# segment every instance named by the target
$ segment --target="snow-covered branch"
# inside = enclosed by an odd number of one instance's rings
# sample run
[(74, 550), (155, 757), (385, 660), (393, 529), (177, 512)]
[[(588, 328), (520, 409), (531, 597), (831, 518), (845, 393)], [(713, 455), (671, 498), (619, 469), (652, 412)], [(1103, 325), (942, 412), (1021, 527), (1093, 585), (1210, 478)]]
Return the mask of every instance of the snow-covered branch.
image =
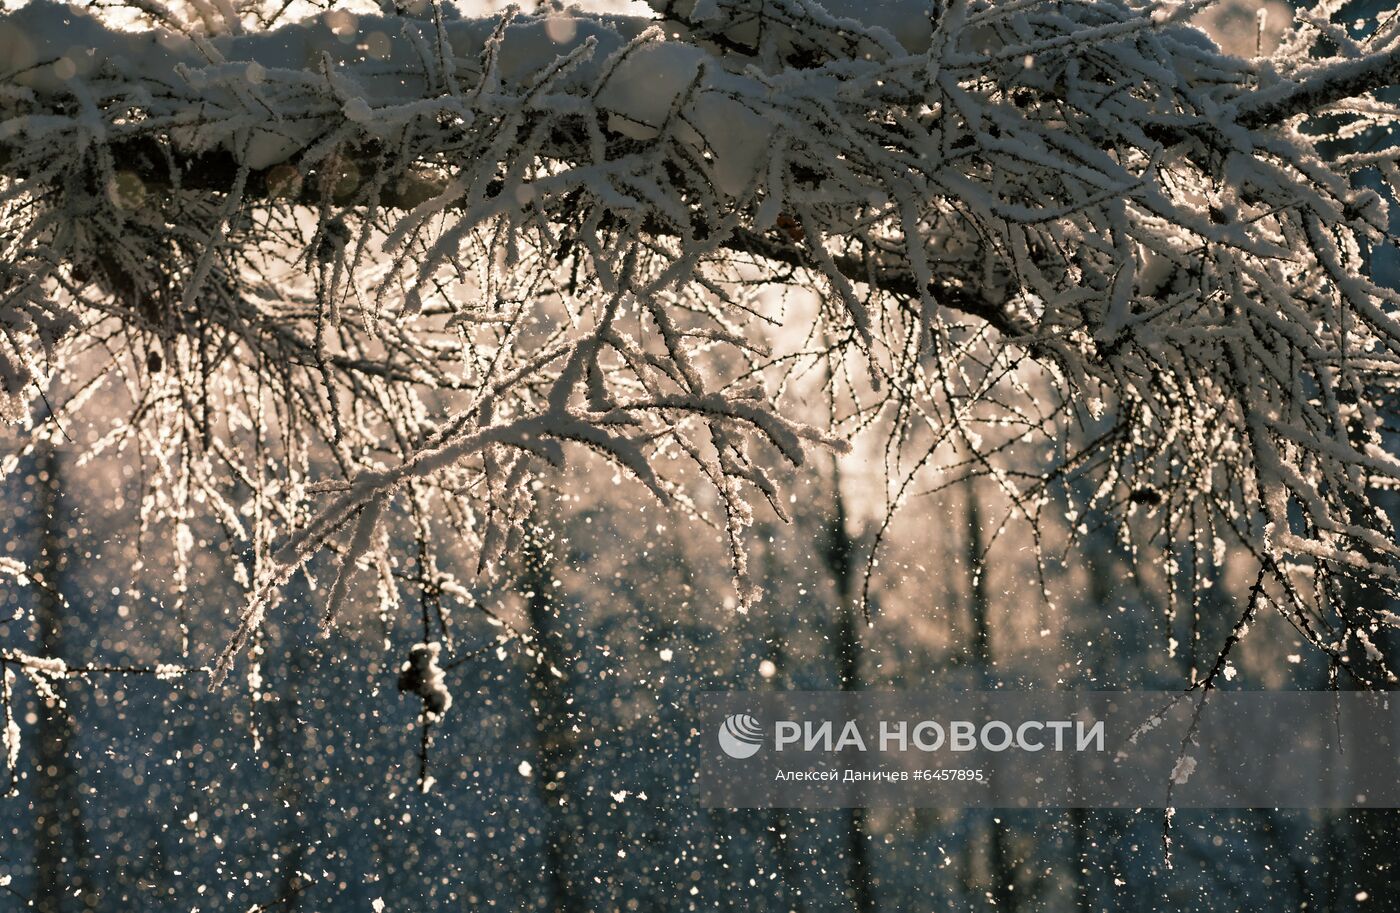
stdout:
[[(74, 8), (37, 1), (0, 17), (8, 73), (0, 80), (1, 380), (14, 419), (54, 372), (118, 369), (133, 392), (133, 421), (158, 449), (187, 454), (149, 510), (182, 525), (193, 522), (192, 486), (230, 537), (253, 548), (249, 604), (224, 669), (286, 579), (328, 547), (341, 553), (330, 615), (357, 571), (377, 573), (385, 606), (398, 598), (385, 558), (396, 505), (415, 487), (490, 569), (518, 534), (538, 470), (583, 447), (725, 531), (745, 604), (750, 597), (743, 543), (754, 495), (782, 512), (773, 464), (799, 463), (809, 442), (837, 445), (845, 429), (818, 432), (791, 418), (769, 339), (786, 318), (762, 299), (765, 282), (814, 288), (824, 300), (811, 329), (867, 371), (894, 441), (917, 425), (975, 457), (1029, 520), (1047, 505), (1047, 486), (1071, 472), (1093, 476), (1099, 505), (1126, 521), (1150, 512), (1167, 540), (1188, 525), (1199, 548), (1229, 536), (1276, 569), (1292, 613), (1320, 613), (1332, 573), (1395, 581), (1400, 554), (1374, 493), (1400, 480), (1390, 426), (1400, 365), (1399, 297), (1365, 278), (1364, 260), (1388, 241), (1386, 200), (1353, 182), (1351, 168), (1396, 175), (1392, 158), (1329, 163), (1319, 141), (1386, 130), (1396, 112), (1369, 92), (1395, 81), (1396, 51), (1382, 44), (1319, 60), (1315, 18), (1302, 19), (1275, 59), (1247, 62), (1225, 56), (1186, 21), (1195, 6), (1117, 1), (860, 5), (852, 0), (657, 0), (661, 22), (556, 9), (484, 20), (454, 19), (437, 3), (420, 19), (338, 11), (261, 32), (225, 25), (121, 27)], [(1078, 424), (1095, 428), (1093, 452), (1058, 461), (1043, 458)], [(1287, 577), (1300, 561), (1318, 568), (1322, 603), (1304, 598)], [(1039, 402), (1028, 377), (1041, 370), (1055, 403)], [(909, 482), (891, 480), (895, 510)]]
[(1278, 124), (1291, 117), (1316, 113), (1338, 102), (1359, 98), (1375, 91), (1400, 84), (1400, 47), (1393, 47), (1376, 54), (1333, 62), (1299, 73), (1292, 79), (1245, 97), (1239, 106), (1238, 121), (1246, 127), (1257, 128)]

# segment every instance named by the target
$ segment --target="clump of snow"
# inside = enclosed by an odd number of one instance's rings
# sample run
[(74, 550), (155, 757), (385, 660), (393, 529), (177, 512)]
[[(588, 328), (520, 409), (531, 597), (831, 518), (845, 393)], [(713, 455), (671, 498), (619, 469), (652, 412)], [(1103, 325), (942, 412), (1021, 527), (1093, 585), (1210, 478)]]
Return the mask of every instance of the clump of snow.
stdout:
[(357, 97), (349, 100), (344, 104), (343, 109), (345, 115), (350, 121), (361, 124), (370, 124), (373, 120), (373, 112), (368, 103), (362, 98)]
[(439, 658), (442, 648), (441, 642), (420, 643), (411, 648), (409, 658), (402, 666), (398, 680), (399, 692), (412, 692), (422, 699), (424, 712), (433, 723), (440, 720), (451, 706), (452, 696), (446, 685), (445, 671), (439, 664)]
[(1197, 767), (1197, 761), (1192, 755), (1182, 755), (1177, 761), (1170, 775), (1171, 782), (1179, 785), (1188, 782)]
[(654, 139), (667, 124), (679, 98), (697, 77), (705, 54), (701, 49), (682, 44), (658, 41), (645, 43), (633, 49), (618, 63), (598, 96), (598, 105), (610, 113), (610, 122), (616, 131), (638, 141)]

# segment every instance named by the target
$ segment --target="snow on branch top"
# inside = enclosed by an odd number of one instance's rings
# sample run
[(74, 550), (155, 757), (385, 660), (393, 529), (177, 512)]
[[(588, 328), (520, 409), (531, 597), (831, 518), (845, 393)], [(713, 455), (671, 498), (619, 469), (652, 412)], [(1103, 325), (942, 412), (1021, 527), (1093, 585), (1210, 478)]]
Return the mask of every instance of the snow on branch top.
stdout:
[[(227, 3), (188, 22), (153, 2), (131, 3), (123, 23), (42, 1), (0, 15), (0, 244), (0, 383), (9, 415), (54, 435), (32, 403), (46, 379), (109, 359), (126, 366), (137, 405), (132, 421), (162, 446), (181, 440), (193, 474), (230, 501), (211, 516), (255, 548), (249, 603), (224, 669), (288, 577), (328, 548), (341, 554), (326, 618), (332, 619), (356, 569), (378, 569), (385, 604), (396, 599), (383, 528), (409, 512), (423, 544), (440, 511), (474, 547), (481, 572), (498, 567), (535, 499), (529, 481), (582, 446), (723, 531), (746, 605), (745, 532), (754, 495), (782, 513), (774, 464), (798, 464), (812, 441), (838, 445), (860, 428), (885, 428), (894, 454), (924, 447), (927, 457), (891, 460), (890, 514), (938, 454), (997, 479), (1019, 516), (1039, 524), (1053, 485), (1088, 477), (1087, 500), (1131, 527), (1147, 513), (1158, 541), (1181, 534), (1209, 553), (1221, 538), (1244, 544), (1277, 579), (1279, 605), (1319, 646), (1334, 651), (1356, 624), (1325, 625), (1332, 576), (1394, 582), (1400, 553), (1376, 494), (1400, 478), (1391, 432), (1400, 343), (1396, 293), (1367, 279), (1369, 261), (1388, 252), (1395, 107), (1382, 92), (1400, 73), (1395, 23), (1358, 37), (1330, 20), (1330, 6), (1301, 14), (1272, 58), (1229, 58), (1188, 22), (1202, 3), (654, 0), (655, 21), (558, 8), (465, 20), (439, 2), (369, 16), (336, 9), (294, 24)], [(786, 399), (792, 375), (826, 363), (838, 416), (820, 431)], [(763, 289), (773, 283), (816, 290), (817, 309), (779, 308)], [(258, 490), (257, 528), (229, 491)], [(190, 523), (195, 509), (161, 500), (153, 510)], [(1292, 576), (1305, 565), (1321, 581), (1308, 598)], [(57, 414), (76, 412), (85, 400), (71, 391)]]

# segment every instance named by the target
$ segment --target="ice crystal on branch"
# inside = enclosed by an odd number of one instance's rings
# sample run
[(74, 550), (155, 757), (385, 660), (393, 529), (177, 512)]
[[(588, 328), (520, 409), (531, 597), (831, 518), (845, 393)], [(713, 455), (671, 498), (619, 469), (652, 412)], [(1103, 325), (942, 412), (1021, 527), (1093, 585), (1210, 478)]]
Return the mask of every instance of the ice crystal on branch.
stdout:
[[(1396, 293), (1365, 278), (1366, 259), (1388, 242), (1386, 199), (1353, 179), (1363, 172), (1396, 177), (1394, 152), (1332, 156), (1328, 139), (1383, 134), (1396, 110), (1375, 93), (1400, 72), (1396, 26), (1340, 43), (1326, 7), (1300, 17), (1272, 59), (1228, 58), (1187, 21), (1200, 5), (1099, 0), (1057, 3), (656, 0), (657, 21), (553, 9), (469, 21), (437, 3), (387, 16), (338, 11), (246, 32), (235, 7), (188, 24), (153, 4), (134, 5), (122, 23), (41, 1), (0, 16), (8, 72), (0, 86), (3, 235), (0, 374), (8, 415), (24, 417), (45, 378), (68, 374), (58, 418), (81, 411), (86, 379), (114, 370), (132, 395), (131, 415), (101, 446), (148, 445), (170, 456), (145, 509), (149, 519), (188, 523), (197, 511), (251, 551), (248, 606), (218, 668), (225, 672), (284, 583), (326, 549), (341, 553), (328, 620), (361, 567), (393, 589), (388, 531), (411, 513), (423, 566), (436, 568), (437, 528), (473, 545), (480, 571), (495, 574), (534, 506), (532, 479), (584, 449), (595, 452), (678, 508), (700, 513), (727, 537), (742, 605), (752, 598), (743, 544), (755, 500), (782, 512), (775, 467), (865, 427), (891, 435), (890, 511), (949, 446), (961, 454), (955, 471), (993, 475), (1026, 521), (1038, 522), (1052, 486), (1078, 474), (1094, 482), (1093, 506), (1119, 517), (1126, 538), (1157, 553), (1184, 533), (1207, 553), (1218, 539), (1245, 545), (1276, 580), (1273, 602), (1320, 647), (1339, 650), (1329, 615), (1340, 574), (1391, 585), (1400, 555), (1376, 496), (1400, 475), (1389, 427), (1400, 346)], [(783, 372), (805, 359), (865, 372), (869, 388), (847, 422), (819, 431), (793, 416)], [(765, 282), (815, 289), (822, 305), (800, 334), (829, 346), (773, 355), (773, 327), (788, 320), (761, 296)]]

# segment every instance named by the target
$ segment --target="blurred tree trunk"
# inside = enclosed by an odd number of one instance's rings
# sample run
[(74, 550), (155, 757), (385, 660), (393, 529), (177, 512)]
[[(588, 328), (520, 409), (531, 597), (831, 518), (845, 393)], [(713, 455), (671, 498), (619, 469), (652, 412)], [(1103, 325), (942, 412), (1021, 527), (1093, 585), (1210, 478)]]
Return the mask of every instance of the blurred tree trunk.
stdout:
[(276, 842), (276, 889), (273, 900), (265, 906), (280, 913), (293, 913), (300, 905), (300, 897), (309, 884), (301, 875), (306, 856), (307, 831), (303, 813), (305, 798), (311, 788), (304, 739), (296, 737), (304, 731), (299, 722), (299, 691), (303, 686), (308, 668), (301, 651), (284, 636), (278, 645), (283, 654), (283, 665), (290, 673), (282, 677), (279, 689), (255, 706), (263, 717), (263, 728), (267, 735), (267, 754), (274, 778), (274, 807), (283, 813)]
[[(1096, 633), (1100, 630), (1102, 609), (1123, 598), (1115, 584), (1131, 576), (1131, 568), (1124, 568), (1118, 559), (1116, 538), (1110, 528), (1091, 522), (1089, 531), (1082, 538), (1082, 552), (1087, 572), (1086, 589), (1082, 605), (1075, 606), (1070, 617), (1074, 626), (1071, 637), (1080, 663), (1078, 676), (1070, 682), (1071, 688), (1093, 690), (1099, 675), (1108, 674), (1109, 681), (1121, 682), (1125, 663), (1133, 663), (1137, 643), (1122, 643), (1116, 650)], [(1068, 813), (1071, 833), (1072, 871), (1076, 910), (1098, 910), (1103, 908), (1101, 883), (1104, 871), (1103, 848), (1105, 838), (1111, 843), (1122, 836), (1121, 820), (1111, 812), (1073, 808)], [(1076, 496), (1089, 500), (1093, 492), (1092, 486), (1080, 481), (1075, 483)], [(1190, 675), (1191, 650), (1180, 650), (1178, 655), (1186, 658), (1183, 676)], [(1094, 635), (1079, 630), (1086, 623)]]
[[(1331, 895), (1340, 910), (1375, 910), (1378, 903), (1400, 907), (1395, 895), (1400, 881), (1396, 856), (1400, 841), (1400, 809), (1370, 808), (1344, 811), (1342, 826), (1330, 834), (1339, 844), (1327, 858), (1335, 870), (1332, 877), (1341, 894)], [(1348, 640), (1345, 655), (1348, 667), (1370, 682), (1369, 688), (1391, 691), (1397, 688), (1387, 677), (1386, 670), (1400, 670), (1400, 650), (1392, 631), (1375, 625), (1370, 635), (1381, 658), (1378, 662), (1353, 638)], [(1364, 617), (1377, 618), (1384, 612), (1400, 611), (1395, 599), (1376, 587), (1358, 585), (1349, 581), (1344, 584), (1342, 602), (1361, 618), (1352, 618), (1350, 623), (1362, 626)], [(1363, 689), (1357, 679), (1343, 673), (1337, 679), (1342, 689)], [(1384, 501), (1394, 515), (1394, 497), (1389, 495)]]
[[(52, 683), (61, 702), (44, 701), (35, 728), (35, 780), (34, 909), (42, 913), (61, 913), (68, 910), (96, 908), (98, 899), (89, 878), (89, 847), (83, 819), (78, 774), (73, 763), (75, 733), (66, 680)], [(67, 567), (61, 484), (61, 457), (51, 446), (41, 446), (37, 455), (32, 507), (38, 527), (34, 616), (39, 656), (69, 660), (65, 653), (66, 626), (72, 622), (65, 617), (62, 590)]]
[[(979, 687), (987, 691), (995, 685), (994, 667), (995, 660), (991, 637), (989, 616), (990, 604), (983, 558), (983, 544), (979, 501), (975, 478), (969, 475), (964, 484), (967, 533), (965, 559), (970, 577), (969, 586), (969, 611), (973, 637), (973, 654), (979, 677)], [(1006, 825), (993, 812), (989, 821), (988, 863), (992, 880), (991, 899), (998, 909), (1014, 912), (1017, 908), (1018, 898), (1015, 892), (1015, 873), (1011, 867)]]
[[(770, 812), (769, 832), (776, 863), (783, 883), (784, 899), (791, 913), (806, 913), (801, 863), (793, 849), (792, 839), (800, 824), (800, 819), (791, 815), (786, 808), (772, 808)], [(788, 633), (775, 624), (770, 627), (766, 645), (766, 659), (773, 664), (772, 685), (790, 689), (792, 684), (789, 678), (786, 646)], [(764, 551), (765, 579), (772, 585), (784, 572), (776, 560), (772, 542), (776, 534), (769, 524), (765, 523), (758, 528), (759, 540), (768, 544)], [(784, 620), (791, 624), (791, 615), (782, 615)]]
[(562, 670), (568, 666), (565, 642), (553, 596), (553, 554), (539, 513), (532, 515), (521, 555), (523, 567), (518, 583), (526, 599), (534, 654), (528, 669), (529, 700), (536, 730), (536, 750), (533, 779), (545, 813), (544, 838), (547, 896), (546, 907), (554, 913), (588, 913), (587, 905), (571, 875), (571, 846), (578, 838), (577, 814), (572, 807), (566, 775), (569, 759), (578, 747), (572, 728), (568, 688)]
[[(839, 603), (834, 635), (832, 639), (841, 691), (852, 692), (861, 690), (860, 645), (854, 601), (855, 579), (853, 561), (856, 545), (848, 532), (839, 465), (833, 460), (831, 481), (832, 491), (832, 509), (826, 525), (824, 557)], [(873, 913), (877, 909), (864, 808), (851, 808), (848, 814), (848, 874), (850, 899), (857, 913)]]

